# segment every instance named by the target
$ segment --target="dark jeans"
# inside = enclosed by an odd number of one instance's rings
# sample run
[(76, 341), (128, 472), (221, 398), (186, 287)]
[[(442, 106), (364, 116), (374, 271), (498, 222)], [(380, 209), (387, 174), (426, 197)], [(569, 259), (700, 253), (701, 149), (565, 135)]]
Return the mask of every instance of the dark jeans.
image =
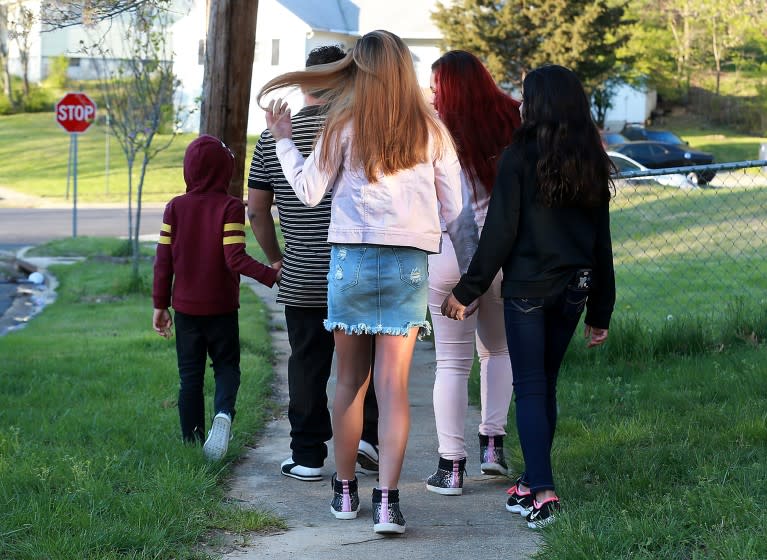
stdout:
[(565, 295), (543, 298), (506, 298), (504, 302), (505, 320), (508, 347), (512, 366), (517, 428), (525, 465), (523, 480), (534, 492), (554, 488), (551, 460), (551, 451), (557, 420), (556, 384), (561, 363), (579, 320), (582, 308), (565, 312)]
[(204, 440), (206, 431), (204, 395), (203, 391), (206, 362), (207, 356), (211, 359), (215, 382), (214, 413), (226, 412), (234, 419), (236, 398), (240, 383), (240, 354), (238, 312), (220, 315), (202, 316), (189, 315), (176, 311), (174, 315), (178, 366), (180, 378), (178, 405), (183, 440), (192, 442)]
[[(288, 416), (291, 427), (291, 447), (293, 460), (302, 466), (318, 468), (322, 466), (327, 455), (326, 443), (333, 435), (327, 399), (327, 384), (330, 376), (334, 347), (334, 334), (324, 328), (323, 322), (327, 315), (327, 308), (285, 306), (285, 315), (291, 352), (288, 362), (288, 379), (289, 395)], [(372, 444), (377, 446), (378, 407), (371, 381), (364, 405), (365, 415), (362, 438)]]

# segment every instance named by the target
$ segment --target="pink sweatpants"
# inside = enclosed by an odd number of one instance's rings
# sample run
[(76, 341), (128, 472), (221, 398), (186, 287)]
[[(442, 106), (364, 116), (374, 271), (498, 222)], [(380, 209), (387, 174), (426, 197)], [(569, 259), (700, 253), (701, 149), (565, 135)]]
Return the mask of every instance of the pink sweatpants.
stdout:
[(433, 325), (436, 353), (436, 374), (433, 392), (433, 403), (439, 442), (439, 455), (446, 459), (454, 460), (466, 457), (464, 434), (465, 421), (468, 404), (468, 380), (474, 358), (475, 342), (480, 364), (481, 396), (481, 420), (478, 432), (489, 436), (504, 435), (512, 393), (512, 371), (506, 343), (503, 302), (500, 292), (502, 274), (499, 272), (489, 290), (481, 296), (478, 310), (463, 322), (446, 318), (441, 313), (441, 304), (461, 277), (453, 246), (448, 236), (443, 234), (441, 254), (429, 255), (429, 307)]

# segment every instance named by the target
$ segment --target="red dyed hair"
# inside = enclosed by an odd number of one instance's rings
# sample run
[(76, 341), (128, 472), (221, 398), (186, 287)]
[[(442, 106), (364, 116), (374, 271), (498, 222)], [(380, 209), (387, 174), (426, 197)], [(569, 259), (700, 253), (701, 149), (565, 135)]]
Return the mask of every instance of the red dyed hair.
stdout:
[(477, 57), (466, 51), (454, 50), (446, 53), (433, 63), (432, 68), (435, 83), (434, 104), (436, 110), (452, 135), (456, 144), (459, 160), (465, 172), (476, 190), (478, 182), (490, 193), (494, 184), (498, 157), (506, 146), (511, 143), (513, 133), (521, 124), (519, 108), (520, 103), (501, 91), (485, 67)]

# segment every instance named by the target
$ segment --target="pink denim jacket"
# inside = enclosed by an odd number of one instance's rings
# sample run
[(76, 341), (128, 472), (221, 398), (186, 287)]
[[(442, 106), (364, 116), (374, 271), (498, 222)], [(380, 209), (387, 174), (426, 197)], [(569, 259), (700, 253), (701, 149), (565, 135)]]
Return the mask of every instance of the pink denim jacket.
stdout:
[(478, 233), (471, 204), (463, 204), (461, 184), (461, 168), (454, 148), (448, 142), (440, 156), (430, 141), (430, 160), (391, 175), (382, 175), (374, 182), (369, 182), (361, 169), (353, 167), (351, 163), (351, 133), (348, 128), (341, 136), (340, 145), (328, 171), (321, 170), (316, 158), (324, 138), (320, 137), (314, 151), (305, 160), (289, 138), (277, 141), (276, 150), (283, 172), (300, 200), (307, 206), (316, 206), (328, 190), (332, 189), (332, 206), (328, 242), (333, 243), (366, 244), (414, 247), (432, 253), (440, 253), (442, 222), (455, 247), (461, 271), (466, 271), (477, 243)]

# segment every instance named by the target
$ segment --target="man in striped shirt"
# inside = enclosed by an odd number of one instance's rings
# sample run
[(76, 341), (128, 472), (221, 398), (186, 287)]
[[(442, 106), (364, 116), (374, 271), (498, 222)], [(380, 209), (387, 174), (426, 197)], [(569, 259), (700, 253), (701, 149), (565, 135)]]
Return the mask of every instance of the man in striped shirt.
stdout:
[[(248, 214), (254, 234), (272, 266), (282, 270), (277, 302), (284, 305), (291, 355), (288, 362), (289, 404), (288, 415), (291, 426), (291, 456), (281, 464), (281, 474), (301, 480), (314, 481), (323, 479), (321, 469), (327, 456), (326, 442), (333, 436), (327, 404), (327, 383), (330, 375), (334, 345), (333, 334), (324, 328), (323, 322), (327, 315), (327, 277), (330, 255), (327, 233), (330, 221), (331, 192), (315, 207), (309, 208), (302, 204), (285, 178), (275, 151), (275, 141), (267, 129), (261, 135), (252, 158), (248, 180)], [(324, 120), (320, 100), (305, 92), (305, 107), (292, 117), (293, 141), (304, 156), (308, 156)], [(372, 382), (365, 400), (365, 418), (358, 456), (359, 463), (366, 471), (378, 471), (377, 405)], [(331, 63), (344, 58), (345, 52), (340, 47), (333, 45), (314, 49), (308, 55), (306, 66)], [(284, 255), (280, 249), (271, 212), (272, 202), (276, 203), (285, 245)]]

